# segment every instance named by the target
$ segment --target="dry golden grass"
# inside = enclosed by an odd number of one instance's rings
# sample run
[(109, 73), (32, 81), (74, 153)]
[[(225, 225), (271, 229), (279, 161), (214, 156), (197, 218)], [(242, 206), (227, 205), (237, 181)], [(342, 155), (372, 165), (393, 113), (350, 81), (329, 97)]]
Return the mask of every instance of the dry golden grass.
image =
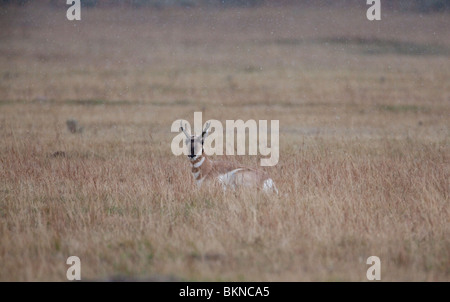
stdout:
[[(346, 7), (320, 10), (310, 7), (213, 10), (209, 9), (123, 10), (116, 8), (82, 10), (82, 22), (66, 22), (63, 8), (1, 7), (0, 36), (0, 279), (4, 281), (66, 280), (67, 256), (80, 256), (83, 280), (102, 279), (117, 275), (148, 278), (178, 278), (183, 280), (326, 281), (366, 281), (367, 257), (380, 256), (383, 281), (450, 280), (449, 145), (450, 90), (449, 15), (388, 14), (381, 22), (366, 22), (364, 10)], [(193, 112), (203, 110), (205, 119), (280, 119), (280, 163), (265, 170), (272, 174), (282, 194), (278, 197), (195, 190), (186, 158), (172, 156), (170, 125), (177, 118), (193, 119)], [(65, 122), (73, 118), (84, 128), (82, 134), (67, 131)], [(241, 157), (232, 159), (256, 167), (256, 157)]]

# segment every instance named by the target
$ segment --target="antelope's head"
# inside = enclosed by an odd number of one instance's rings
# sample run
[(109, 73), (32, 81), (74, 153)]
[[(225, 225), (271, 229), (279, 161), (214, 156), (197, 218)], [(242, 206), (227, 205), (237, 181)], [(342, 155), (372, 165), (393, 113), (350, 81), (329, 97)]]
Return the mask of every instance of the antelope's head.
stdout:
[(210, 122), (208, 122), (202, 132), (201, 136), (190, 135), (186, 130), (186, 126), (183, 127), (183, 125), (181, 121), (180, 124), (180, 128), (186, 136), (186, 140), (185, 140), (187, 148), (188, 148), (188, 157), (191, 161), (195, 161), (197, 158), (201, 156), (204, 150), (203, 149), (204, 140), (205, 140), (209, 133)]

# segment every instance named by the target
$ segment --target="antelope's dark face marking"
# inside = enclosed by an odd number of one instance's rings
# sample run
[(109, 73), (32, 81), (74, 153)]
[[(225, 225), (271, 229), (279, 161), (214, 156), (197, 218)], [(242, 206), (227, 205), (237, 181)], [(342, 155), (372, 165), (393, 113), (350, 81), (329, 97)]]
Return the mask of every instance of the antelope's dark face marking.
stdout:
[(186, 127), (182, 127), (184, 126), (180, 120), (180, 130), (184, 132), (186, 138), (185, 142), (188, 149), (188, 158), (192, 161), (194, 161), (202, 155), (203, 151), (203, 146), (204, 140), (208, 135), (208, 130), (210, 126), (210, 123), (207, 123), (203, 131), (201, 136), (195, 136), (191, 135), (186, 131)]
[(195, 161), (198, 157), (202, 155), (203, 151), (203, 141), (202, 137), (194, 136), (189, 137), (191, 138), (186, 138), (185, 142), (188, 150), (188, 157), (191, 161)]

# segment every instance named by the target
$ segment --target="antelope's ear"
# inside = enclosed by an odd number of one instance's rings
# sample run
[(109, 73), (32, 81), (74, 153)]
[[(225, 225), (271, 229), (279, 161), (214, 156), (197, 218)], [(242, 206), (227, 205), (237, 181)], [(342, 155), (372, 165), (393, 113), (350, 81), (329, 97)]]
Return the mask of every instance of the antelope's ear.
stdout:
[(190, 136), (187, 132), (186, 129), (186, 124), (184, 128), (181, 120), (180, 121), (180, 129), (185, 135), (189, 140)]
[(209, 129), (211, 124), (210, 122), (207, 122), (205, 127), (202, 133), (202, 137), (205, 138), (207, 137), (209, 133)]

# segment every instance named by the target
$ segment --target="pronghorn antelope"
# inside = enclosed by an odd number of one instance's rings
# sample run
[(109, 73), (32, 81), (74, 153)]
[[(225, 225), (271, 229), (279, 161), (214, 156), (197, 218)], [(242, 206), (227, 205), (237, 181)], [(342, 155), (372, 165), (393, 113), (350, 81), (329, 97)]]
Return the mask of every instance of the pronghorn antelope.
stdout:
[(208, 158), (204, 151), (203, 144), (209, 133), (210, 123), (207, 123), (200, 136), (189, 135), (181, 121), (180, 128), (186, 136), (186, 143), (189, 153), (188, 157), (191, 163), (193, 176), (199, 188), (205, 182), (217, 182), (221, 184), (224, 190), (228, 188), (235, 189), (239, 187), (248, 187), (278, 194), (278, 190), (273, 180), (263, 171), (258, 170), (246, 167), (239, 166), (231, 162), (225, 161), (214, 161)]

